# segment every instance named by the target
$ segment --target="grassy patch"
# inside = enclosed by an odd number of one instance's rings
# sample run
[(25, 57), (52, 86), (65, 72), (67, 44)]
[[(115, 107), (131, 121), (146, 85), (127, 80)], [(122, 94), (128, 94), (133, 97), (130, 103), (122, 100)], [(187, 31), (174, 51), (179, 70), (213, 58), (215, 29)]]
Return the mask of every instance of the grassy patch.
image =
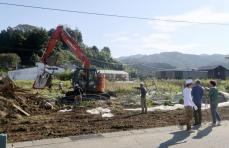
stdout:
[[(41, 95), (48, 99), (54, 99), (60, 96), (62, 96), (65, 94), (63, 93), (69, 91), (73, 88), (71, 88), (71, 84), (70, 81), (64, 81), (54, 80), (53, 82), (53, 86), (51, 90), (48, 90), (48, 88), (40, 89), (32, 89), (32, 86), (34, 82), (33, 80), (16, 80), (15, 82), (17, 86), (27, 89), (31, 89), (32, 92), (37, 93), (37, 92)], [(65, 90), (61, 91), (60, 91), (58, 86), (61, 81), (63, 84), (63, 89)]]
[[(184, 83), (184, 80), (146, 80), (144, 81), (146, 86), (146, 87), (149, 92), (149, 96), (155, 98), (161, 98), (167, 100), (171, 100), (177, 93), (182, 92), (183, 87)], [(32, 90), (33, 81), (27, 80), (19, 80), (15, 81), (17, 85), (24, 88), (29, 89), (35, 93), (38, 92), (38, 93), (46, 98), (50, 98), (51, 99), (56, 98), (60, 96), (63, 96), (65, 92), (73, 90), (72, 89), (71, 83), (70, 81), (66, 81), (54, 80), (53, 83), (53, 87), (51, 91), (50, 92), (47, 88), (39, 90)], [(119, 97), (124, 98), (122, 99), (129, 98), (135, 101), (136, 95), (137, 97), (140, 93), (139, 87), (140, 81), (130, 82), (114, 82), (106, 81), (106, 92), (110, 91), (115, 93)], [(220, 80), (217, 81), (219, 90), (222, 91), (229, 92), (229, 80), (224, 81)], [(209, 87), (209, 80), (202, 80), (202, 83), (204, 87)], [(63, 93), (59, 90), (58, 86), (61, 81), (63, 84)], [(90, 102), (84, 105), (89, 106), (91, 102)]]

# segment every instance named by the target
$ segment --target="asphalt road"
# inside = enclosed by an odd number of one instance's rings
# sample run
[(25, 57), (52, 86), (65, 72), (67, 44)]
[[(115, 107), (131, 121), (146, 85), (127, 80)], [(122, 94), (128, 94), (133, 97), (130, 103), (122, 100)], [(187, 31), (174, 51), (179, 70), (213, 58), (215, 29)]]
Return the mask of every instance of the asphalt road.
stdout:
[(107, 133), (94, 135), (85, 135), (68, 137), (51, 139), (47, 139), (35, 141), (22, 142), (16, 143), (9, 143), (7, 148), (158, 148), (156, 147), (163, 148), (169, 147), (184, 148), (229, 148), (229, 121), (224, 121), (221, 126), (213, 127), (210, 126), (210, 123), (206, 123), (198, 129), (194, 129), (194, 133), (188, 133), (180, 128), (175, 126), (169, 127), (156, 128), (139, 130), (127, 131), (111, 133)]

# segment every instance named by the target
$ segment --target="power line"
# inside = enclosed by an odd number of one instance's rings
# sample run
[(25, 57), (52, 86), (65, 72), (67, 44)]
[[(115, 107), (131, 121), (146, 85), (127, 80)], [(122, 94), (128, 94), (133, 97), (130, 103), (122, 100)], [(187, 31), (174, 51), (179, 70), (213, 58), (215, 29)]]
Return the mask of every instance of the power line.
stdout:
[(58, 8), (44, 7), (32, 5), (27, 5), (12, 3), (0, 2), (0, 5), (4, 5), (11, 6), (20, 7), (29, 8), (38, 9), (54, 11), (66, 12), (70, 13), (74, 13), (90, 15), (102, 16), (111, 17), (121, 18), (130, 19), (140, 20), (157, 21), (169, 22), (178, 23), (189, 23), (194, 24), (211, 25), (216, 25), (227, 26), (229, 25), (228, 23), (210, 22), (202, 22), (194, 21), (184, 20), (166, 19), (155, 18), (145, 17), (132, 16), (124, 15), (113, 14), (103, 13), (92, 12), (84, 11), (73, 10), (63, 9)]

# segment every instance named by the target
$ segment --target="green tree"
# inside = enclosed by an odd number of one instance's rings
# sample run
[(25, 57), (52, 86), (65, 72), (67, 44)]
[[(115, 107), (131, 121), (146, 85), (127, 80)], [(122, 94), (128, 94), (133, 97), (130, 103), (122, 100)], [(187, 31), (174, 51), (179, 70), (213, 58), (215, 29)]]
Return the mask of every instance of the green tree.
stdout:
[(93, 59), (97, 59), (99, 55), (99, 50), (96, 46), (92, 46), (90, 49), (91, 54), (92, 52), (92, 57)]
[(47, 34), (46, 30), (42, 29), (35, 29), (31, 31), (26, 33), (27, 34), (26, 39), (24, 43), (25, 44), (24, 47), (28, 49), (32, 49), (36, 51), (37, 51), (43, 48), (44, 47), (44, 43), (47, 42), (48, 38), (48, 32)]
[(5, 68), (8, 69), (12, 69), (17, 67), (17, 66), (20, 62), (21, 61), (19, 56), (16, 54), (11, 53), (9, 54), (0, 54), (0, 66)]
[(19, 55), (21, 59), (21, 64), (26, 65), (33, 65), (34, 63), (31, 58), (34, 54), (38, 54), (40, 53), (44, 43), (47, 41), (48, 35), (48, 34), (45, 29), (44, 29), (29, 25), (19, 25), (13, 28), (9, 27), (5, 30), (1, 31), (0, 36), (0, 53), (15, 53)]
[(99, 53), (99, 56), (101, 60), (103, 60), (107, 62), (112, 61), (110, 60), (111, 58), (111, 53), (109, 48), (108, 47), (104, 47)]
[[(31, 66), (35, 64), (43, 54), (49, 38), (56, 29), (51, 29), (48, 31), (42, 28), (25, 24), (21, 24), (14, 27), (10, 27), (0, 32), (0, 53), (15, 53), (20, 57), (22, 65)], [(71, 37), (76, 40), (86, 56), (88, 57), (91, 62), (93, 67), (94, 66), (103, 68), (123, 70), (122, 64), (116, 61), (112, 58), (111, 53), (109, 47), (105, 47), (100, 50), (95, 46), (90, 47), (83, 43), (83, 39), (82, 34), (78, 29), (72, 29), (67, 26), (66, 30)], [(77, 57), (72, 53), (70, 51), (66, 44), (62, 42), (58, 42), (54, 50), (55, 54), (52, 56), (55, 58), (58, 65), (66, 64), (67, 63), (79, 65), (81, 63)]]
[(68, 27), (66, 27), (66, 30), (70, 35), (72, 37), (80, 44), (83, 43), (83, 40), (81, 32), (76, 28), (77, 29), (72, 29)]
[(38, 55), (34, 53), (33, 53), (31, 57), (31, 61), (34, 66), (37, 62), (39, 62), (40, 59)]

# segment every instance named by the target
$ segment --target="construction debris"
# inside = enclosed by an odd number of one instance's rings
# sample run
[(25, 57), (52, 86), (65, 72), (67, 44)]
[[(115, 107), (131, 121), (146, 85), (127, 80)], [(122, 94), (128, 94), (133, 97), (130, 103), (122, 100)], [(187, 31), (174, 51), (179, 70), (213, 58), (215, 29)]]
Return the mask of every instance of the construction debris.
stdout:
[(7, 76), (0, 76), (0, 91), (2, 91), (6, 89), (11, 89), (12, 91), (15, 87), (16, 86), (14, 82)]
[(110, 118), (114, 116), (111, 112), (111, 110), (107, 108), (97, 107), (99, 108), (90, 109), (85, 112), (96, 115), (100, 114), (103, 118)]
[(71, 109), (63, 109), (65, 110), (60, 110), (57, 112), (64, 112), (62, 113), (67, 112), (71, 112), (73, 110)]
[(13, 107), (20, 111), (22, 113), (27, 116), (30, 116), (30, 114), (29, 114), (18, 106), (13, 103)]
[[(37, 94), (31, 92), (31, 90), (27, 90), (19, 87), (7, 76), (1, 76), (0, 79), (0, 115), (1, 119), (6, 118), (16, 118), (22, 115), (24, 116), (28, 116), (40, 113), (42, 113), (42, 109), (39, 108), (39, 103), (44, 99)], [(46, 108), (50, 108), (50, 104), (46, 104)]]
[(14, 97), (15, 96), (14, 91), (14, 90), (16, 87), (15, 83), (7, 76), (0, 76), (0, 92), (3, 94), (1, 95), (8, 96)]
[[(176, 104), (172, 106), (169, 106), (161, 105), (154, 107), (152, 107), (148, 108), (149, 113), (150, 112), (159, 111), (168, 111), (180, 109), (182, 109), (185, 107), (181, 104)], [(229, 95), (229, 94), (225, 92), (220, 91), (220, 93), (219, 91), (221, 97), (222, 97), (226, 100), (227, 100), (226, 102), (222, 102), (218, 104), (218, 107), (225, 107), (229, 106), (229, 100), (228, 102), (229, 98), (228, 99)], [(205, 110), (210, 108), (210, 105), (208, 104), (202, 104), (202, 110)], [(139, 111), (142, 109), (140, 108), (128, 108), (130, 109), (126, 109), (124, 110), (131, 111)]]

